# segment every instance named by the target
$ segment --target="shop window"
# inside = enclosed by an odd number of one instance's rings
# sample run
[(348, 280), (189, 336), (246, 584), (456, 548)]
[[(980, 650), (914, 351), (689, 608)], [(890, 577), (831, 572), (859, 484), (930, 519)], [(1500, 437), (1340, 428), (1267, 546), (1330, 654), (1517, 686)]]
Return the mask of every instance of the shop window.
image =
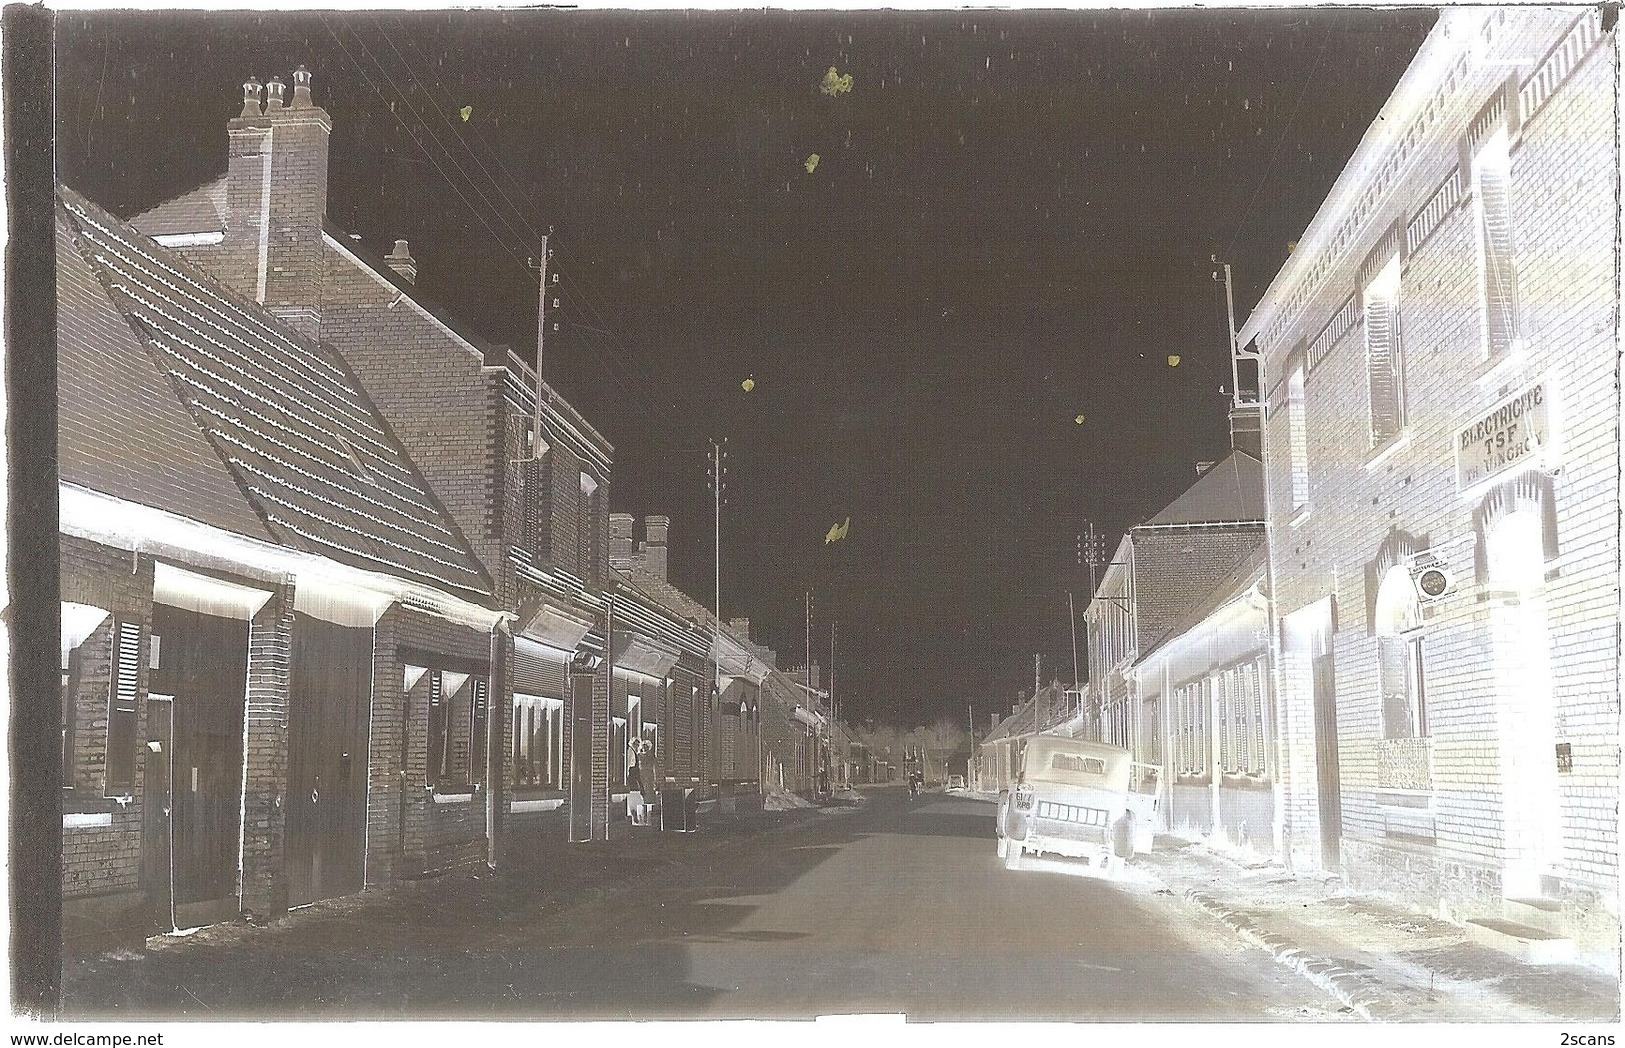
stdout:
[(1375, 623), (1378, 646), (1378, 683), (1384, 737), (1390, 739), (1417, 738), (1427, 736), (1425, 686), (1425, 668), (1419, 603), (1414, 583), (1406, 566), (1396, 564), (1383, 575), (1378, 591), (1375, 612)]
[(1400, 260), (1396, 254), (1366, 287), (1363, 294), (1369, 399), (1371, 443), (1377, 445), (1398, 436), (1405, 423), (1402, 346), (1400, 323)]
[(1423, 664), (1423, 641), (1420, 632), (1411, 634), (1379, 637), (1379, 673), (1383, 704), (1384, 737), (1392, 739), (1425, 737), (1427, 733)]
[(563, 700), (516, 694), (514, 700), (514, 717), (512, 761), (514, 785), (559, 789), (563, 788)]
[(1484, 139), (1477, 148), (1471, 164), (1484, 355), (1488, 359), (1498, 359), (1511, 349), (1518, 332), (1518, 297), (1512, 236), (1511, 172), (1507, 131), (1502, 129)]

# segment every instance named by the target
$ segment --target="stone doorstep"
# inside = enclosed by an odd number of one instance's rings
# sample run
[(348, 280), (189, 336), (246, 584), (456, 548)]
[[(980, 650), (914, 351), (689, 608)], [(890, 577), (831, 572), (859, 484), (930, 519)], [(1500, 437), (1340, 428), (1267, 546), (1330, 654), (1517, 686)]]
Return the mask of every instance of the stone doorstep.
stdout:
[(1548, 898), (1509, 898), (1502, 900), (1502, 917), (1508, 921), (1540, 929), (1561, 936), (1565, 931), (1563, 921), (1563, 905), (1561, 901)]
[(1575, 962), (1575, 949), (1573, 940), (1545, 929), (1495, 917), (1479, 917), (1466, 920), (1463, 927), (1470, 940), (1513, 957), (1523, 963), (1533, 965), (1566, 964)]

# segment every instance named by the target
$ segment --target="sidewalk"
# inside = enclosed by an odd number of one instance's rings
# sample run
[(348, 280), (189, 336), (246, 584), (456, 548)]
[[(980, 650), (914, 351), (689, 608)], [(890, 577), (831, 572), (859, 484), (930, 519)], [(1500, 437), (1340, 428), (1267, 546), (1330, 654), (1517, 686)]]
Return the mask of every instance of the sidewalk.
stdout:
[(1273, 865), (1245, 865), (1199, 844), (1169, 836), (1157, 838), (1155, 850), (1134, 863), (1194, 906), (1223, 921), (1247, 941), (1331, 992), (1361, 1017), (1378, 1021), (1561, 1021), (1616, 1022), (1620, 1015), (1620, 986), (1605, 974), (1579, 965), (1529, 966), (1471, 941), (1460, 927), (1389, 901), (1345, 890), (1335, 876), (1295, 874)]

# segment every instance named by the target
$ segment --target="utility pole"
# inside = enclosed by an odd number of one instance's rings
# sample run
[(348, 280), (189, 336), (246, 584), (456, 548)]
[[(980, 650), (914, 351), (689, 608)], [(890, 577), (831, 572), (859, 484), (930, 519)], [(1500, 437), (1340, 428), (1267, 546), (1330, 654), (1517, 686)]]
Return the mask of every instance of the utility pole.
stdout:
[(722, 442), (711, 441), (713, 452), (712, 460), (711, 483), (714, 499), (714, 610), (719, 630), (722, 622), (720, 610), (720, 508), (724, 501), (723, 495), (725, 488), (724, 480), (726, 473), (724, 463), (727, 456), (723, 446), (727, 443), (725, 437)]
[[(532, 444), (527, 458), (539, 457), (544, 443), (543, 419), (544, 415), (543, 402), (544, 396), (542, 374), (546, 325), (546, 312), (549, 294), (548, 265), (550, 254), (547, 235), (542, 235), (540, 246), (540, 260), (532, 267), (539, 270), (539, 292), (537, 316), (537, 341), (535, 371), (535, 401), (532, 434)], [(557, 281), (557, 274), (553, 275), (553, 282)]]

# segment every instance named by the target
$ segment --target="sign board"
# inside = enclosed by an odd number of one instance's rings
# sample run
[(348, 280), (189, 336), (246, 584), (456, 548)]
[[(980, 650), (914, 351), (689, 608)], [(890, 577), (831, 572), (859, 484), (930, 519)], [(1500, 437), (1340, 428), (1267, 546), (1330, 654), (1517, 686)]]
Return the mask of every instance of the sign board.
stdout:
[(1533, 464), (1551, 441), (1549, 417), (1550, 395), (1547, 383), (1541, 380), (1477, 417), (1458, 431), (1455, 441), (1456, 466), (1458, 491), (1465, 491), (1501, 474)]

